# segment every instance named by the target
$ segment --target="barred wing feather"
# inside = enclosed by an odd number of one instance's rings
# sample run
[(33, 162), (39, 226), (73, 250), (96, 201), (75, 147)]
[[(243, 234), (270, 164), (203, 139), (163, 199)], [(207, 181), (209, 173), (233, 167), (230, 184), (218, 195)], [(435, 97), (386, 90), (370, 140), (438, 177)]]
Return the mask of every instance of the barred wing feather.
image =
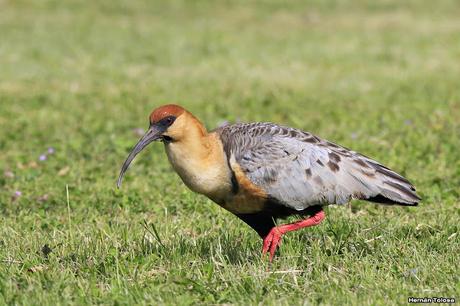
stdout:
[(307, 132), (270, 123), (255, 123), (253, 124), (237, 124), (224, 127), (217, 131), (221, 136), (227, 156), (237, 162), (250, 181), (263, 189), (271, 198), (284, 205), (299, 211), (315, 205), (342, 204), (354, 199), (362, 199), (387, 204), (416, 205), (420, 199), (411, 183), (400, 175), (375, 161), (355, 152), (323, 140)]

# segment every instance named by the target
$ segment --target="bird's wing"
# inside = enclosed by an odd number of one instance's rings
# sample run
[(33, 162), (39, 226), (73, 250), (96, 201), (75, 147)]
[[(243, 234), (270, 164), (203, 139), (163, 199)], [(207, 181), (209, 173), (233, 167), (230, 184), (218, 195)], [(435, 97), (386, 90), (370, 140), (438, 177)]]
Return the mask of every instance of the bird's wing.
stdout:
[(237, 124), (224, 127), (218, 131), (222, 139), (227, 156), (231, 162), (236, 162), (250, 181), (264, 190), (269, 197), (284, 205), (297, 210), (303, 210), (312, 205), (339, 204), (345, 203), (354, 198), (389, 204), (416, 205), (420, 199), (415, 192), (415, 188), (405, 178), (375, 161), (360, 154), (319, 138), (307, 132), (270, 123), (254, 123), (252, 124)]

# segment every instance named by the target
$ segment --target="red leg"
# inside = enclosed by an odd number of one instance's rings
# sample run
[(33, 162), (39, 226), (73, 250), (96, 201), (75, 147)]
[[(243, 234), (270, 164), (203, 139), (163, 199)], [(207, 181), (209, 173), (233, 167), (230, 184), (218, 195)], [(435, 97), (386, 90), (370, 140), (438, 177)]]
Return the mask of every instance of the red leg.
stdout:
[(294, 223), (273, 227), (269, 233), (264, 239), (263, 244), (263, 248), (262, 253), (265, 254), (269, 249), (270, 253), (270, 261), (272, 261), (274, 255), (277, 247), (281, 240), (282, 235), (288, 232), (297, 230), (302, 228), (314, 226), (320, 224), (325, 217), (325, 214), (323, 210), (321, 210), (314, 215), (304, 220), (299, 221)]

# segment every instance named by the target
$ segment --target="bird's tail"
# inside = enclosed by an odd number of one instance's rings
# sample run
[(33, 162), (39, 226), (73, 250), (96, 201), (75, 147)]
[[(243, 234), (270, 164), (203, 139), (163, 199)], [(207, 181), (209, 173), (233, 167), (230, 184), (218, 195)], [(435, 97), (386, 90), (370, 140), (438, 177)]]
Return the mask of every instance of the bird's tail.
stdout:
[(371, 159), (361, 154), (354, 152), (353, 158), (345, 160), (347, 163), (346, 171), (349, 176), (346, 180), (349, 184), (348, 189), (353, 191), (353, 198), (382, 204), (393, 205), (417, 206), (421, 199), (417, 194), (414, 186), (404, 177), (374, 160)]
[(377, 186), (379, 190), (378, 194), (370, 197), (365, 200), (377, 203), (392, 205), (417, 206), (421, 199), (417, 194), (415, 188), (407, 179), (388, 168), (376, 162), (367, 160), (367, 163), (375, 169), (376, 178), (379, 182)]

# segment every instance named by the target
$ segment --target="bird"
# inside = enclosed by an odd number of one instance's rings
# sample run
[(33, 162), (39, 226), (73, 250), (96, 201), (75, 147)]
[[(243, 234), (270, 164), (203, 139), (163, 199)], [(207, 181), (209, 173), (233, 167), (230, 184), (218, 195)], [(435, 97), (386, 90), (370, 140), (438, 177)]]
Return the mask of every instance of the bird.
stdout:
[[(371, 158), (299, 129), (268, 122), (242, 123), (228, 124), (209, 131), (198, 118), (181, 106), (173, 104), (167, 104), (154, 109), (149, 117), (149, 128), (145, 134), (132, 149), (122, 166), (117, 183), (120, 189), (124, 174), (137, 154), (155, 140), (163, 143), (168, 160), (185, 185), (194, 192), (204, 195), (222, 207), (235, 215), (254, 230), (263, 240), (262, 255), (268, 254), (271, 262), (284, 234), (304, 228), (319, 225), (325, 218), (324, 206), (336, 204), (344, 204), (354, 199), (389, 205), (417, 206), (421, 199), (413, 186), (406, 178)], [(277, 225), (278, 219), (284, 219), (292, 214), (301, 220), (292, 223)]]

